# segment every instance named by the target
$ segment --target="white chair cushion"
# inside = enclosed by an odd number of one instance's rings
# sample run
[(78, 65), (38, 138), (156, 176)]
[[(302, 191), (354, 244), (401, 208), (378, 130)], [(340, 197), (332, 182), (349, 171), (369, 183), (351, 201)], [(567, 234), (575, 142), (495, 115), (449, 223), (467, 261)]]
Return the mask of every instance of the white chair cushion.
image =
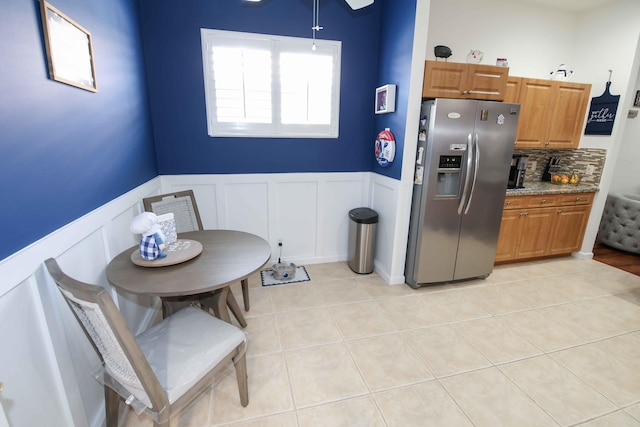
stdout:
[[(151, 367), (167, 394), (170, 403), (174, 402), (210, 371), (224, 358), (246, 339), (244, 332), (235, 326), (216, 318), (200, 309), (193, 307), (188, 307), (177, 312), (145, 331), (136, 338)], [(151, 406), (146, 394), (141, 390), (129, 390), (147, 406)]]

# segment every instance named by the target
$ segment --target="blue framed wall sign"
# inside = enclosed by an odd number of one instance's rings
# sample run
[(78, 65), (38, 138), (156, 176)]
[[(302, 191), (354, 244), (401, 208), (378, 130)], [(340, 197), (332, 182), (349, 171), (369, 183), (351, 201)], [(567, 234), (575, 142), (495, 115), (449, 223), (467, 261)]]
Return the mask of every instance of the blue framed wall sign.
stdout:
[(610, 92), (611, 81), (608, 81), (604, 92), (601, 96), (592, 98), (590, 107), (589, 109), (585, 131), (585, 135), (611, 135), (620, 97), (620, 95), (612, 95)]

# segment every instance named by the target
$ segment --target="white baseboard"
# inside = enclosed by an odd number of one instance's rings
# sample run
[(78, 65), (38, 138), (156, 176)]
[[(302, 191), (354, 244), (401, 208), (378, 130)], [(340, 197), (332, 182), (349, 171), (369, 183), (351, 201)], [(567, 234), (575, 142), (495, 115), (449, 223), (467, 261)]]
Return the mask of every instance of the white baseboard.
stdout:
[(573, 252), (572, 255), (572, 256), (578, 259), (583, 260), (593, 259), (594, 255), (593, 252), (586, 252), (581, 251), (577, 252)]

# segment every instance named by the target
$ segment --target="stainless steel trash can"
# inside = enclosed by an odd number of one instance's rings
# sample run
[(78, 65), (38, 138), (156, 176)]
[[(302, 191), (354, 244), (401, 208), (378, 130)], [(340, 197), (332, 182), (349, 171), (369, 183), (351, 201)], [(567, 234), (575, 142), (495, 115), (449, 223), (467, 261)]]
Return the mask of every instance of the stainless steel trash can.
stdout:
[(376, 229), (378, 221), (378, 215), (374, 210), (367, 208), (358, 208), (350, 210), (349, 215), (350, 221), (349, 225), (348, 264), (353, 271), (360, 274), (367, 274), (373, 272), (374, 268), (373, 263), (374, 259), (375, 239)]

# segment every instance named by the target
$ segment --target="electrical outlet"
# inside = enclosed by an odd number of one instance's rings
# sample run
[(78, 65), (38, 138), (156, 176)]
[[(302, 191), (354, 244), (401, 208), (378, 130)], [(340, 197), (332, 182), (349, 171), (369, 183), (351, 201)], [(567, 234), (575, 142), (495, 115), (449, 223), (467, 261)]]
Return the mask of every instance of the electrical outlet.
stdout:
[(585, 170), (585, 174), (588, 175), (593, 175), (594, 171), (594, 166), (592, 165), (587, 165)]
[(530, 162), (529, 163), (531, 172), (534, 172), (536, 170), (537, 162), (538, 161), (532, 161)]

